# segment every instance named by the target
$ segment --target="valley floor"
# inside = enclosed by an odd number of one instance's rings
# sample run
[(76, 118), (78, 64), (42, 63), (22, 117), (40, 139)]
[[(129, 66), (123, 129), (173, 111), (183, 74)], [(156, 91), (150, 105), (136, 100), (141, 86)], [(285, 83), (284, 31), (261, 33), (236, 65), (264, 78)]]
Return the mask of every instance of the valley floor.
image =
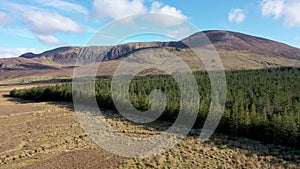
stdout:
[[(200, 145), (198, 136), (191, 136), (183, 140), (182, 142), (163, 154), (151, 158), (139, 159), (129, 159), (116, 156), (100, 148), (91, 141), (81, 128), (79, 123), (70, 103), (44, 102), (33, 102), (9, 98), (3, 96), (14, 88), (29, 87), (27, 86), (1, 86), (0, 91), (0, 126), (1, 130), (0, 135), (0, 168), (85, 168), (300, 168), (300, 153), (284, 147), (267, 145), (252, 140), (241, 138), (235, 138), (217, 134), (208, 141)], [(165, 128), (167, 124), (156, 124), (152, 126), (135, 125), (123, 119), (111, 111), (107, 111), (105, 118), (114, 128), (121, 132), (132, 136), (143, 137), (160, 133), (159, 130)]]

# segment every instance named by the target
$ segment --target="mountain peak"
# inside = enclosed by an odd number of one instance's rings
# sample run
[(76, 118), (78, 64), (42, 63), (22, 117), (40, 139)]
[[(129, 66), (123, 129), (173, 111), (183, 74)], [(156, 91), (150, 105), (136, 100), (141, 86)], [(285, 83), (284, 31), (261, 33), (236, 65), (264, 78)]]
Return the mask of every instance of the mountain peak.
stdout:
[(228, 31), (220, 30), (212, 30), (206, 31), (196, 33), (185, 39), (182, 41), (195, 41), (195, 39), (200, 38), (204, 33), (211, 42), (217, 50), (234, 51), (245, 51), (251, 53), (265, 55), (267, 56), (280, 57), (291, 59), (295, 59), (300, 60), (300, 49), (291, 46), (278, 42), (264, 38), (258, 37), (237, 32)]
[(113, 46), (75, 47), (62, 47), (44, 52), (40, 54), (26, 53), (19, 57), (26, 58), (46, 58), (55, 62), (62, 64), (74, 64), (79, 54), (83, 49), (86, 54), (91, 62), (96, 62), (100, 60), (104, 60), (104, 61), (117, 59), (121, 57), (125, 57), (129, 54), (139, 50), (150, 48), (160, 48), (164, 47), (183, 48), (187, 48), (185, 44), (189, 43), (191, 47), (200, 47), (207, 44), (207, 41), (204, 41), (206, 44), (203, 44), (203, 39), (207, 37), (210, 41), (213, 46), (219, 51), (243, 51), (255, 54), (266, 55), (264, 56), (281, 57), (291, 59), (295, 59), (300, 60), (300, 49), (293, 47), (289, 46), (285, 44), (263, 38), (236, 32), (221, 30), (207, 30), (209, 31), (198, 32), (178, 42), (140, 42), (124, 44)]
[[(140, 42), (117, 45), (118, 46), (101, 46), (79, 47), (63, 47), (46, 51), (40, 54), (26, 53), (17, 58), (4, 59), (0, 59), (0, 71), (1, 75), (0, 80), (3, 79), (32, 76), (44, 76), (45, 74), (59, 76), (69, 76), (72, 74), (74, 65), (80, 54), (82, 54), (83, 66), (89, 67), (89, 64), (95, 63), (103, 62), (99, 72), (105, 75), (111, 75), (122, 60), (117, 60), (126, 57), (139, 51), (141, 56), (135, 55), (138, 57), (147, 56), (149, 51), (163, 49), (163, 51), (172, 52), (183, 59), (191, 66), (193, 71), (205, 70), (193, 56), (193, 52), (185, 45), (188, 41), (189, 46), (196, 48), (200, 48), (211, 43), (219, 54), (225, 69), (229, 70), (246, 69), (255, 69), (271, 67), (286, 66), (300, 66), (300, 49), (289, 46), (285, 44), (270, 40), (241, 33), (221, 30), (210, 30), (196, 33), (178, 42)], [(170, 66), (176, 66), (176, 64), (170, 60)], [(150, 56), (155, 58), (157, 56)], [(113, 63), (109, 61), (114, 60)]]

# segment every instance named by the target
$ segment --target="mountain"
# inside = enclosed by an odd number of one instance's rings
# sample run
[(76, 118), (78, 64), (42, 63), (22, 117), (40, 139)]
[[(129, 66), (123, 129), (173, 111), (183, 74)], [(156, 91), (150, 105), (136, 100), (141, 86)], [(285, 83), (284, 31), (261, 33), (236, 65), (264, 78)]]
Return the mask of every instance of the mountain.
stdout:
[(139, 43), (132, 43), (114, 46), (102, 46), (80, 47), (63, 47), (47, 51), (40, 54), (26, 53), (20, 56), (22, 58), (39, 59), (43, 59), (52, 61), (61, 64), (73, 64), (75, 63), (77, 58), (81, 51), (85, 55), (87, 62), (86, 64), (97, 62), (101, 60), (106, 61), (118, 59), (125, 56), (130, 54), (138, 50), (150, 48), (159, 48), (167, 46), (168, 43), (160, 42), (141, 43), (143, 42)]
[(102, 67), (104, 74), (111, 74), (116, 66), (120, 63), (122, 59), (137, 52), (146, 54), (151, 50), (165, 50), (182, 58), (194, 70), (203, 70), (204, 66), (194, 61), (196, 57), (194, 53), (184, 44), (188, 43), (192, 47), (201, 48), (208, 44), (203, 43), (203, 38), (208, 38), (214, 46), (221, 58), (225, 69), (253, 69), (269, 67), (288, 66), (300, 66), (300, 49), (281, 43), (263, 38), (257, 37), (236, 32), (214, 30), (196, 33), (178, 42), (143, 42), (131, 43), (114, 46), (102, 46), (80, 47), (63, 47), (47, 51), (40, 54), (26, 53), (16, 58), (0, 59), (0, 70), (1, 74), (0, 81), (13, 77), (17, 77), (21, 78), (29, 74), (24, 72), (31, 72), (32, 76), (40, 76), (51, 73), (54, 76), (70, 76), (74, 65), (79, 55), (82, 54), (85, 65), (96, 63), (102, 60)]
[(213, 31), (205, 31), (201, 33), (196, 33), (178, 42), (144, 42), (132, 43), (114, 46), (85, 47), (63, 47), (47, 51), (40, 54), (27, 53), (20, 56), (20, 57), (25, 58), (42, 58), (56, 62), (62, 64), (73, 64), (76, 60), (81, 50), (89, 57), (90, 62), (96, 62), (103, 58), (103, 61), (107, 61), (121, 58), (139, 50), (151, 48), (173, 47), (181, 49), (187, 47), (183, 43), (195, 44), (191, 47), (200, 47), (198, 43), (203, 37), (203, 34), (204, 33), (218, 51), (224, 50), (225, 51), (244, 51), (255, 54), (259, 54), (274, 57), (281, 57), (283, 58), (300, 60), (300, 50), (297, 48), (289, 46), (285, 44), (270, 40), (240, 33), (227, 31), (220, 31), (217, 30)]
[[(204, 33), (209, 39), (218, 51), (219, 50), (223, 50), (232, 51), (236, 50), (241, 51), (246, 51), (250, 53), (260, 54), (263, 55), (277, 57), (281, 57), (291, 59), (295, 59), (300, 60), (300, 50), (297, 48), (289, 46), (285, 44), (270, 40), (263, 38), (247, 35), (240, 33), (225, 31), (205, 31)], [(193, 38), (198, 35), (196, 34), (195, 34), (190, 37), (184, 40), (186, 41), (188, 39)]]

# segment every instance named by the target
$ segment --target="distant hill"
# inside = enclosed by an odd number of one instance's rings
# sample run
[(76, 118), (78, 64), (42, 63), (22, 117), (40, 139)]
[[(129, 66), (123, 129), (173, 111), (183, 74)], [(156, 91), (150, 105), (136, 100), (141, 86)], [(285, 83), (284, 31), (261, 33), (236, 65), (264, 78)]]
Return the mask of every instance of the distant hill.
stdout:
[(201, 33), (196, 33), (178, 42), (147, 42), (131, 43), (122, 45), (112, 46), (102, 47), (104, 46), (94, 47), (63, 47), (47, 51), (40, 54), (26, 53), (19, 57), (26, 58), (45, 58), (61, 64), (73, 64), (82, 49), (85, 49), (85, 52), (92, 52), (90, 53), (85, 53), (88, 55), (93, 53), (93, 56), (89, 56), (92, 61), (98, 61), (101, 57), (105, 61), (111, 60), (118, 59), (138, 50), (150, 48), (172, 47), (181, 48), (187, 48), (182, 42), (186, 43), (192, 41), (194, 45), (192, 47), (197, 47), (199, 38), (200, 40), (203, 34), (204, 33), (214, 46), (217, 50), (234, 51), (246, 51), (252, 53), (275, 57), (282, 57), (284, 58), (300, 60), (300, 49), (293, 47), (289, 46), (285, 44), (270, 40), (240, 33), (227, 31), (217, 31), (205, 31)]
[(202, 33), (196, 33), (178, 42), (145, 42), (131, 43), (114, 46), (73, 47), (63, 47), (47, 51), (40, 54), (26, 53), (16, 58), (0, 59), (0, 70), (1, 74), (0, 81), (3, 80), (13, 78), (21, 78), (27, 76), (29, 71), (30, 76), (43, 76), (49, 74), (54, 76), (58, 75), (63, 76), (70, 76), (75, 62), (81, 52), (86, 65), (96, 63), (102, 60), (103, 61), (104, 74), (111, 74), (120, 61), (125, 57), (138, 51), (146, 53), (148, 49), (164, 49), (179, 56), (191, 66), (195, 70), (204, 70), (202, 65), (194, 63), (192, 56), (195, 54), (183, 44), (186, 43), (192, 44), (192, 47), (202, 47), (207, 44), (200, 43), (204, 33), (214, 46), (218, 52), (222, 60), (225, 69), (254, 69), (270, 67), (287, 66), (300, 66), (300, 49), (281, 43), (263, 38), (253, 36), (235, 32), (215, 30), (211, 31), (205, 31)]
[[(250, 53), (252, 53), (264, 55), (274, 57), (280, 57), (289, 59), (293, 59), (300, 60), (300, 49), (281, 43), (263, 38), (248, 35), (240, 33), (225, 31), (204, 31), (205, 34), (210, 40), (217, 50), (238, 51), (246, 51)], [(198, 34), (194, 34), (183, 41), (189, 40), (190, 38), (194, 38)]]

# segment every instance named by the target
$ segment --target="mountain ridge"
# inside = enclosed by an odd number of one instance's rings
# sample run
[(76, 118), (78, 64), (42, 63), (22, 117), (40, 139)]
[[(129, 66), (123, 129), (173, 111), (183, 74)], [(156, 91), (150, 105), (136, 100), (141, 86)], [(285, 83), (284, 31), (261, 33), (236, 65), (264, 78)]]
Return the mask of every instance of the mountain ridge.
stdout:
[(264, 38), (251, 35), (247, 35), (242, 33), (229, 31), (217, 30), (210, 30), (208, 31), (198, 32), (190, 36), (179, 41), (161, 42), (142, 42), (130, 43), (122, 44), (114, 46), (103, 46), (73, 47), (69, 46), (65, 47), (60, 47), (55, 49), (49, 50), (39, 54), (26, 53), (18, 57), (29, 58), (31, 59), (44, 57), (58, 63), (63, 64), (67, 64), (69, 63), (74, 64), (81, 50), (85, 50), (88, 56), (90, 54), (89, 60), (91, 61), (86, 64), (93, 62), (106, 61), (122, 58), (120, 57), (126, 57), (127, 55), (142, 49), (155, 48), (170, 47), (182, 49), (183, 48), (187, 48), (186, 43), (192, 44), (191, 48), (192, 47), (198, 47), (197, 41), (200, 41), (204, 34), (207, 37), (217, 50), (226, 50), (233, 51), (231, 50), (247, 51), (252, 53), (259, 54), (276, 57), (284, 57), (284, 58), (300, 60), (300, 49), (289, 45)]
[(106, 74), (111, 74), (121, 60), (132, 54), (140, 52), (146, 52), (150, 49), (155, 50), (165, 49), (172, 53), (193, 64), (194, 70), (203, 70), (201, 66), (197, 65), (189, 56), (195, 55), (185, 43), (192, 47), (200, 48), (208, 44), (207, 38), (217, 51), (226, 70), (245, 69), (255, 69), (271, 67), (288, 66), (293, 66), (300, 67), (300, 49), (278, 42), (264, 38), (232, 31), (216, 30), (210, 30), (208, 31), (198, 32), (187, 37), (179, 41), (161, 42), (139, 42), (116, 45), (117, 46), (90, 46), (86, 47), (74, 46), (68, 46), (57, 48), (43, 52), (39, 54), (30, 53), (26, 53), (16, 58), (0, 59), (1, 80), (13, 77), (23, 77), (29, 75), (23, 71), (35, 72), (32, 75), (43, 75), (41, 73), (57, 75), (71, 75), (71, 69), (75, 64), (79, 54), (83, 54), (82, 56), (83, 63), (87, 65), (103, 61)]

